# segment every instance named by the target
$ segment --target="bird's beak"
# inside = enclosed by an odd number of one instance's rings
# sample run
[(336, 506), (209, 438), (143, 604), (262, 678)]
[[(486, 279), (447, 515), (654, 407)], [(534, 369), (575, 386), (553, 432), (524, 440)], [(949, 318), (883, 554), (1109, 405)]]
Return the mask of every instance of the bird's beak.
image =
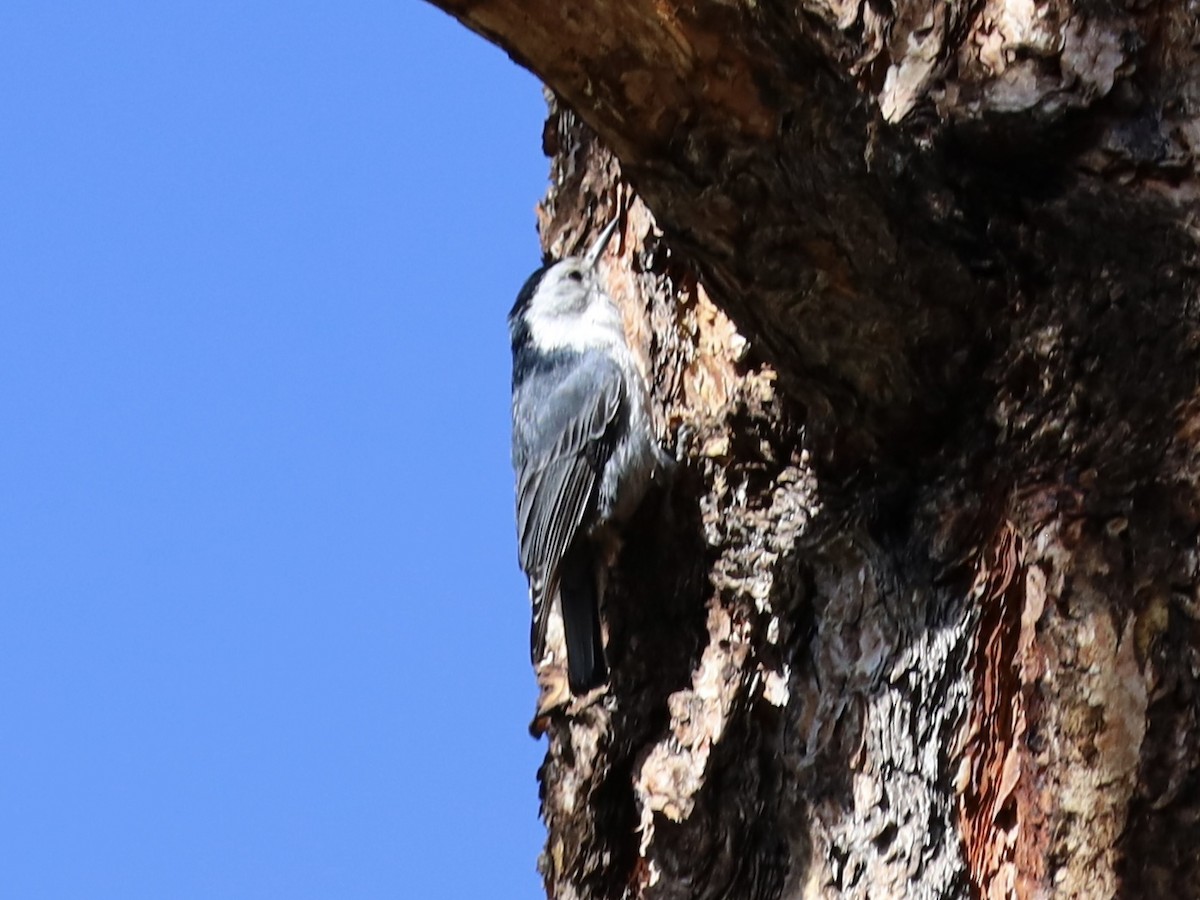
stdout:
[(593, 269), (604, 250), (608, 242), (616, 230), (620, 217), (618, 213), (604, 229), (583, 257), (583, 261), (586, 268)]

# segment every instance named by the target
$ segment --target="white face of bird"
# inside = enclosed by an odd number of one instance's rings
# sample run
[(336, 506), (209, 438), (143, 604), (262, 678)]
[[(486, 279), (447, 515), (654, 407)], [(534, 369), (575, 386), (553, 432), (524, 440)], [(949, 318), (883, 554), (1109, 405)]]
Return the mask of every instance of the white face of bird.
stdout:
[(608, 347), (625, 340), (621, 316), (614, 303), (602, 286), (596, 270), (586, 265), (584, 258), (568, 257), (550, 267), (545, 273), (525, 314), (532, 340), (542, 351), (569, 350), (579, 351)]
[(582, 257), (568, 257), (550, 267), (544, 274), (525, 315), (533, 341), (544, 351), (567, 350), (583, 350), (613, 346), (625, 342), (624, 329), (619, 311), (601, 284), (596, 265), (618, 224), (618, 219), (614, 218)]

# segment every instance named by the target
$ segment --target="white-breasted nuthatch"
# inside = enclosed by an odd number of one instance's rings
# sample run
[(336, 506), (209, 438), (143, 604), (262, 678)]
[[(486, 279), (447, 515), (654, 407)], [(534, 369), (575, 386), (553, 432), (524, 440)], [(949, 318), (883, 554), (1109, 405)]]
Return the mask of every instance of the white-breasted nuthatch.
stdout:
[(614, 218), (582, 257), (572, 256), (542, 267), (526, 280), (508, 317), (512, 348), (512, 459), (515, 476), (519, 561), (529, 580), (533, 614), (530, 649), (535, 666), (544, 658), (548, 620), (555, 598), (559, 600), (567, 657), (568, 685), (577, 696), (605, 682), (607, 674), (599, 611), (606, 580), (606, 551), (615, 527), (633, 514), (666, 459), (654, 436), (647, 386), (628, 344), (619, 310), (599, 281), (595, 266), (619, 221)]

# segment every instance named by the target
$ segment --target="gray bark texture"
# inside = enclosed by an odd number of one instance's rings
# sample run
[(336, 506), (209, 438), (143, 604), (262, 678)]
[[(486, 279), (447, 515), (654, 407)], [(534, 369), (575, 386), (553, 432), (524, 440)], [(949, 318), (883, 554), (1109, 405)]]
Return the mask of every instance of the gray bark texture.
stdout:
[(550, 898), (1200, 898), (1200, 220), (1200, 3), (1183, 0), (594, 0), (435, 0), (539, 75), (553, 92), (544, 137), (553, 183), (539, 210), (543, 247), (555, 256), (575, 250), (614, 214), (624, 218), (604, 271), (646, 365), (663, 442), (682, 461), (670, 488), (648, 502), (628, 531), (604, 610), (613, 681), (603, 696), (550, 713), (540, 795), (549, 837), (540, 864)]

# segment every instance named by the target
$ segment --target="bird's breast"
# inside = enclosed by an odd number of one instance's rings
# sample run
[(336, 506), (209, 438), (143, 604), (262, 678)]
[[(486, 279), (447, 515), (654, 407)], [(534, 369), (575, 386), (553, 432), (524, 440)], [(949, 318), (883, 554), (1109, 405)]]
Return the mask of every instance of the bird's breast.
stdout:
[(658, 462), (646, 385), (630, 353), (620, 360), (626, 384), (624, 418), (612, 453), (605, 466), (599, 491), (598, 518), (601, 524), (624, 522), (633, 515), (648, 489)]

